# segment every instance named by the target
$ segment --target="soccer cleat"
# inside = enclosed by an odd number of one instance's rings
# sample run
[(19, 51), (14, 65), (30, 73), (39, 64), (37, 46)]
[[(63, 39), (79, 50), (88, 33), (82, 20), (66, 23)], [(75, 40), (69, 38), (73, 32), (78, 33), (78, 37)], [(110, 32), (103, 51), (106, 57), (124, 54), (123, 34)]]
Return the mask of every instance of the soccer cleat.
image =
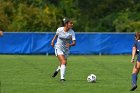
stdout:
[(56, 70), (52, 76), (53, 77), (54, 77), (58, 74), (58, 70), (57, 72)]
[(67, 81), (64, 79), (60, 79), (61, 82)]
[(134, 85), (130, 91), (134, 91), (137, 87), (137, 85)]

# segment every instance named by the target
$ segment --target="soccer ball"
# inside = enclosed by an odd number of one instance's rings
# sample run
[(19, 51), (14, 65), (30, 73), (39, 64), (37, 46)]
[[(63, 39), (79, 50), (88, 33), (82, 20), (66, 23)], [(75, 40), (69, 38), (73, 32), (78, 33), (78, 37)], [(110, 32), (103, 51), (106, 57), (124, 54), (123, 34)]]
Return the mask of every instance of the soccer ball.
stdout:
[(95, 83), (96, 81), (96, 75), (95, 74), (91, 74), (87, 77), (87, 81), (91, 83)]

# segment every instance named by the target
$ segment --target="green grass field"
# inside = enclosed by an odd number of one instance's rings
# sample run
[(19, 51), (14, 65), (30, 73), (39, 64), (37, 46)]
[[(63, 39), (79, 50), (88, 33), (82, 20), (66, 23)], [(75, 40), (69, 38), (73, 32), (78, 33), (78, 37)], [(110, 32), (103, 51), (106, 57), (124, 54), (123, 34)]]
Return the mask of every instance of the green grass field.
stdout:
[[(131, 57), (130, 55), (107, 55), (103, 56), (91, 55), (73, 56), (71, 55), (68, 60), (67, 68), (66, 73), (66, 77), (65, 77), (67, 81), (63, 83), (59, 81), (60, 75), (59, 75), (54, 78), (50, 77), (56, 68), (59, 63), (59, 62), (56, 57), (52, 55), (48, 56), (42, 55), (0, 55), (0, 93), (132, 93), (129, 91), (131, 87), (131, 73), (133, 65), (132, 65), (130, 61)], [(97, 82), (95, 83), (88, 83), (86, 80), (87, 76), (92, 73), (97, 76)], [(138, 87), (134, 93), (140, 93), (139, 80), (138, 81)]]

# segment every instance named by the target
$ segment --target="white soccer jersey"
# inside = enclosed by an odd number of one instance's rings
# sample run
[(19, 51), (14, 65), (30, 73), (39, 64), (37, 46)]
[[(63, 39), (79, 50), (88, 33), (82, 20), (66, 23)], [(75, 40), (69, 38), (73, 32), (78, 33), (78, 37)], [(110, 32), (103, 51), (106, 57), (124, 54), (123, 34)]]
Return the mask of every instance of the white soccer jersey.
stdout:
[(66, 52), (70, 50), (67, 48), (66, 47), (66, 43), (68, 43), (72, 40), (76, 40), (74, 31), (71, 29), (70, 28), (68, 32), (66, 32), (64, 31), (64, 27), (59, 27), (57, 30), (56, 35), (58, 35), (57, 41), (55, 45), (55, 49), (58, 49), (65, 53)]

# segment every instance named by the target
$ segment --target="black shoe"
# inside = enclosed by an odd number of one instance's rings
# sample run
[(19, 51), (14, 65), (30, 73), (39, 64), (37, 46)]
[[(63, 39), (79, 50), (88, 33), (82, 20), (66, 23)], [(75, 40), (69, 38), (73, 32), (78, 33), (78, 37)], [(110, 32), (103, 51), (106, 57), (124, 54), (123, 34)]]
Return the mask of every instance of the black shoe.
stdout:
[(130, 91), (134, 91), (137, 87), (137, 85), (134, 85)]
[(54, 77), (58, 74), (58, 70), (57, 72), (56, 70), (52, 76), (53, 77)]
[(60, 79), (61, 82), (67, 81), (64, 79)]

